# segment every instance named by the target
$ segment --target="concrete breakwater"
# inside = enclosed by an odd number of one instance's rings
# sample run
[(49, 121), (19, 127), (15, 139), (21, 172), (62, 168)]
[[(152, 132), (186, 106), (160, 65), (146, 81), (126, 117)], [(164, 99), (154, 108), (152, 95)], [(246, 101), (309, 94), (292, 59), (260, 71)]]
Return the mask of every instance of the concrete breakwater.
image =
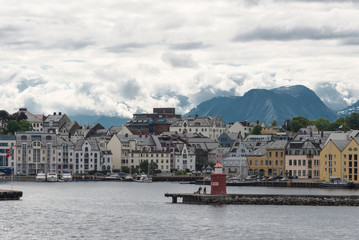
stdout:
[(353, 195), (337, 195), (289, 195), (267, 194), (225, 194), (221, 195), (199, 194), (175, 194), (166, 193), (165, 197), (172, 197), (172, 203), (177, 203), (177, 198), (182, 198), (182, 203), (187, 204), (204, 204), (223, 205), (227, 204), (248, 205), (291, 205), (314, 206), (359, 206), (359, 196)]
[(0, 200), (18, 200), (22, 197), (23, 193), (21, 191), (5, 190), (0, 190)]

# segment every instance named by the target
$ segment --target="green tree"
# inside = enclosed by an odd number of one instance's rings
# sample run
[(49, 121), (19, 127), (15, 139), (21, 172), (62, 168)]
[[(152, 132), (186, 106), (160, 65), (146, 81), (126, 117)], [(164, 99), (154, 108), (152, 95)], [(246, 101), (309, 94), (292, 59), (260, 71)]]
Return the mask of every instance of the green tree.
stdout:
[(345, 131), (349, 131), (350, 129), (350, 127), (348, 126), (344, 117), (339, 117), (341, 118), (336, 119), (334, 122), (330, 123), (329, 129), (327, 130), (333, 131), (340, 130)]
[(277, 126), (278, 125), (278, 121), (274, 119), (274, 120), (271, 121), (271, 126)]
[(4, 134), (14, 135), (15, 133), (16, 132), (20, 130), (20, 125), (18, 121), (14, 120), (10, 120), (4, 128), (3, 131)]
[(256, 135), (261, 135), (262, 127), (260, 125), (256, 125), (253, 129), (251, 133), (251, 134)]
[(20, 131), (30, 131), (32, 130), (32, 126), (31, 123), (26, 120), (23, 119), (19, 121)]
[(176, 177), (177, 176), (181, 176), (186, 175), (186, 172), (182, 170), (179, 170), (175, 172)]
[(125, 166), (122, 166), (121, 169), (122, 172), (126, 173), (130, 173), (130, 171), (129, 167)]
[(1, 126), (6, 126), (4, 125), (8, 122), (9, 118), (9, 114), (8, 112), (4, 110), (0, 110), (0, 122)]
[(154, 162), (152, 162), (149, 164), (148, 165), (148, 160), (147, 160), (140, 162), (140, 170), (141, 172), (145, 172), (147, 174), (153, 175), (158, 168), (158, 164)]
[(301, 116), (296, 116), (298, 117), (293, 117), (291, 121), (290, 122), (290, 127), (293, 133), (294, 132), (298, 132), (300, 128), (304, 128), (308, 126), (309, 124), (310, 126), (310, 120), (306, 118)]
[(140, 165), (140, 172), (143, 172), (148, 173), (148, 168), (149, 170), (148, 164), (148, 160), (147, 160), (140, 162), (140, 163), (139, 167)]
[(318, 118), (318, 119), (313, 122), (313, 123), (318, 129), (318, 130), (322, 131), (326, 131), (329, 130), (330, 126), (330, 124), (329, 120), (328, 120), (324, 118)]
[(149, 174), (152, 175), (155, 173), (158, 168), (158, 164), (155, 162), (151, 162), (149, 168)]
[(352, 113), (348, 116), (345, 117), (345, 121), (349, 128), (355, 130), (359, 130), (359, 113), (356, 113), (354, 112)]

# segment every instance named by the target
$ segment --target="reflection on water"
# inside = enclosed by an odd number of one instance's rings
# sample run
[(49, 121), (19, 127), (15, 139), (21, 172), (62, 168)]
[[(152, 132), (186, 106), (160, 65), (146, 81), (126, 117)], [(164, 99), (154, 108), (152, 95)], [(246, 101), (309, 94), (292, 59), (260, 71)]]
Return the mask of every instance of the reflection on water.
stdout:
[[(116, 239), (237, 239), (241, 238), (256, 239), (357, 239), (359, 232), (358, 227), (359, 207), (323, 207), (301, 206), (243, 206), (237, 205), (217, 206), (172, 204), (170, 198), (164, 198), (165, 192), (192, 193), (199, 187), (195, 185), (163, 182), (158, 183), (96, 182), (40, 183), (28, 182), (14, 182), (14, 190), (22, 190), (24, 194), (21, 201), (1, 201), (2, 212), (1, 239), (7, 239)], [(227, 193), (306, 194), (340, 194), (359, 195), (359, 190), (337, 190), (251, 187), (228, 187)], [(11, 189), (11, 184), (0, 184), (0, 188)]]

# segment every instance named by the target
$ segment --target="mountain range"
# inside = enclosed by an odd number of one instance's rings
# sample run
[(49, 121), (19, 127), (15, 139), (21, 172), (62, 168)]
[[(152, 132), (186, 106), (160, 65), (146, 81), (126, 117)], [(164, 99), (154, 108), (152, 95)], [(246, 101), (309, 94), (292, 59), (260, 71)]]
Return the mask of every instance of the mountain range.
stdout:
[[(269, 126), (272, 120), (277, 120), (279, 126), (286, 120), (296, 116), (302, 116), (312, 120), (315, 120), (321, 117), (328, 119), (329, 121), (333, 121), (340, 117), (347, 115), (353, 112), (359, 112), (359, 101), (356, 103), (340, 111), (336, 112), (327, 107), (313, 91), (302, 85), (294, 85), (296, 86), (282, 87), (269, 90), (263, 89), (253, 89), (249, 91), (242, 96), (222, 97), (216, 97), (201, 103), (183, 116), (207, 116), (205, 115), (220, 116), (227, 123), (238, 121), (262, 121)], [(76, 121), (80, 124), (93, 124), (100, 123), (106, 128), (122, 125), (130, 119), (118, 117), (98, 116), (74, 115), (69, 116), (71, 120)]]

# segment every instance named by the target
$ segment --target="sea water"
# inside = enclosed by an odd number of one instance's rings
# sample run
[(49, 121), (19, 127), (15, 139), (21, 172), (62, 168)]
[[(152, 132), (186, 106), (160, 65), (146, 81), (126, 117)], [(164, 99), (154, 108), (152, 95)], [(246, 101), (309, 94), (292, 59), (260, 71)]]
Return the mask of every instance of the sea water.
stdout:
[[(171, 199), (164, 197), (164, 193), (192, 193), (198, 189), (198, 185), (161, 182), (146, 183), (126, 182), (59, 182), (55, 183), (15, 182), (12, 187), (10, 183), (4, 183), (0, 185), (0, 189), (11, 189), (23, 191), (23, 197), (18, 201), (0, 201), (1, 210), (0, 239), (7, 239), (359, 239), (359, 207), (297, 206), (224, 205), (220, 206), (202, 205), (172, 204)], [(359, 195), (359, 190), (349, 190), (254, 187), (227, 187), (227, 193), (276, 194), (316, 194)], [(206, 186), (208, 193), (211, 186)]]

